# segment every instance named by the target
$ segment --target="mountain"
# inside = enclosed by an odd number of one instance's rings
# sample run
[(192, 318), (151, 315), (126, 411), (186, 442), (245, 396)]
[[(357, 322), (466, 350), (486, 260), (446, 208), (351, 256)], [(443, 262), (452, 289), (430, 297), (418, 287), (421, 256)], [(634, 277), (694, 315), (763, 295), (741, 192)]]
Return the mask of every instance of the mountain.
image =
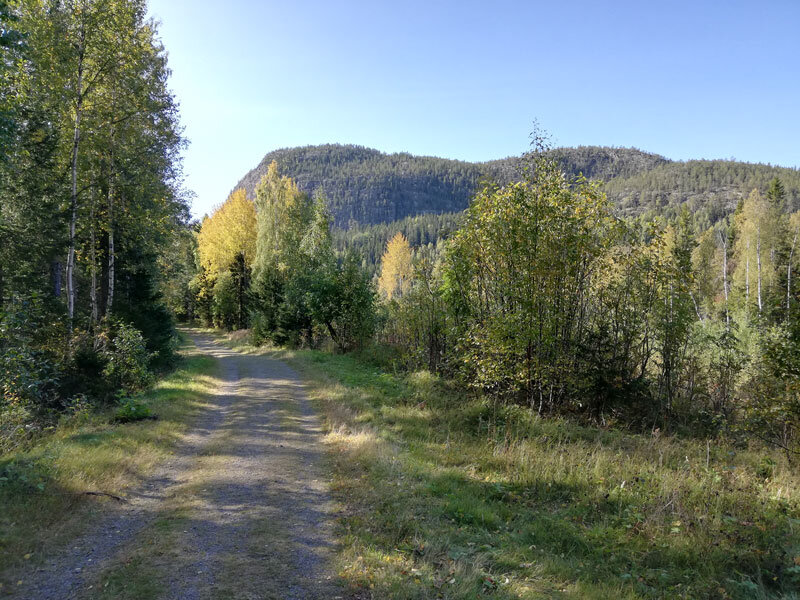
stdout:
[[(257, 167), (245, 175), (236, 187), (243, 187), (252, 199), (255, 187), (271, 162), (276, 161), (281, 172), (293, 178), (301, 189), (312, 194), (318, 190), (326, 194), (336, 227), (348, 229), (393, 222), (428, 214), (457, 213), (467, 207), (470, 198), (482, 180), (487, 179), (504, 183), (519, 178), (525, 161), (519, 157), (476, 163), (402, 153), (388, 154), (373, 149), (350, 145), (322, 145), (277, 150), (267, 154)], [(757, 188), (764, 192), (772, 179), (779, 176), (787, 192), (787, 210), (800, 209), (800, 170), (726, 160), (671, 161), (662, 156), (630, 148), (586, 146), (573, 148), (560, 148), (551, 151), (569, 175), (582, 175), (599, 182), (620, 214), (635, 215), (650, 212), (671, 215), (684, 203), (694, 212), (699, 224), (710, 224), (734, 209), (738, 201), (752, 189)]]
[(484, 172), (482, 165), (431, 157), (417, 157), (406, 153), (388, 154), (357, 146), (324, 145), (278, 150), (267, 154), (258, 166), (247, 174), (237, 185), (246, 189), (251, 198), (255, 187), (273, 160), (277, 162), (280, 172), (292, 177), (301, 189), (310, 193), (320, 190), (326, 195), (336, 226), (345, 227), (352, 223), (369, 224), (394, 221), (419, 214), (459, 211), (464, 209)]

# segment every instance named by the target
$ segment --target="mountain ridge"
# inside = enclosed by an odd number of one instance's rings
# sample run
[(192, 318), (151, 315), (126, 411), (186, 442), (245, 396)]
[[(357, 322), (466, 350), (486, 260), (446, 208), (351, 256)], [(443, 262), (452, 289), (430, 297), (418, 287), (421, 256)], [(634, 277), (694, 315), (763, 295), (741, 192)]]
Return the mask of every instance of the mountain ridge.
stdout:
[[(388, 223), (419, 215), (458, 212), (465, 209), (482, 179), (506, 183), (520, 178), (523, 157), (510, 157), (482, 162), (473, 162), (429, 156), (418, 156), (405, 152), (389, 153), (359, 145), (323, 144), (274, 150), (266, 154), (257, 166), (244, 175), (234, 189), (243, 187), (251, 199), (258, 182), (272, 160), (276, 161), (281, 172), (293, 178), (302, 191), (312, 194), (320, 190), (327, 197), (334, 223), (339, 228)], [(800, 169), (757, 163), (703, 159), (676, 161), (657, 154), (633, 148), (602, 146), (576, 146), (550, 150), (569, 176), (581, 174), (600, 183), (619, 213), (633, 215), (649, 212), (670, 212), (685, 204), (704, 221), (715, 221), (734, 209), (738, 201), (754, 187), (764, 191), (773, 177), (780, 177), (787, 191), (787, 207), (793, 211), (800, 207)]]

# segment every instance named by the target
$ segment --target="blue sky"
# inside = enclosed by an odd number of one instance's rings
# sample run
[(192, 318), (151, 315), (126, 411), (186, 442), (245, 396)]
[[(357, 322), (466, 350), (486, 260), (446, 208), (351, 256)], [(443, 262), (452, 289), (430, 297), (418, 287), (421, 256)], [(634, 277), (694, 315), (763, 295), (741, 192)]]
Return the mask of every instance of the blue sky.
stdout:
[(170, 56), (171, 86), (181, 104), (182, 120), (191, 144), (185, 155), (186, 186), (195, 192), (193, 212), (198, 217), (223, 200), (242, 175), (257, 164), (266, 152), (281, 147), (334, 142), (359, 144), (390, 152), (401, 151), (468, 160), (485, 160), (523, 153), (534, 118), (551, 133), (555, 144), (633, 146), (675, 159), (727, 158), (800, 167), (800, 0), (653, 2), (548, 1), (322, 1), (192, 0), (150, 0), (150, 14), (161, 21), (160, 34)]

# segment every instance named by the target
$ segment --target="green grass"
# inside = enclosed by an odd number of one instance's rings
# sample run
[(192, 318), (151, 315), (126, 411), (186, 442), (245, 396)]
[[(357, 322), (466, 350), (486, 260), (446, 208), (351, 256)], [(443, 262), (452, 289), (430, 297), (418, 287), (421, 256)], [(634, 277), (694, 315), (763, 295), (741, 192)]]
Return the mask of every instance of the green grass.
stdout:
[[(354, 357), (306, 351), (257, 350), (288, 361), (306, 376), (312, 396), (326, 416), (335, 474), (334, 490), (345, 511), (340, 523), (342, 547), (337, 568), (350, 585), (375, 598), (550, 598), (613, 599), (676, 598), (721, 599), (798, 598), (800, 576), (800, 476), (782, 455), (760, 447), (736, 448), (723, 444), (589, 428), (561, 419), (540, 419), (523, 409), (499, 407), (469, 396), (425, 373), (391, 375)], [(248, 352), (243, 339), (231, 344)]]
[(0, 573), (0, 586), (9, 585), (12, 572), (24, 561), (36, 561), (46, 549), (50, 551), (79, 533), (92, 517), (92, 510), (104, 499), (85, 495), (86, 491), (103, 492), (124, 496), (127, 489), (137, 485), (171, 450), (195, 414), (204, 406), (217, 383), (213, 377), (217, 364), (213, 358), (195, 353), (190, 342), (184, 342), (181, 349), (183, 357), (179, 368), (162, 380), (150, 391), (137, 400), (155, 415), (158, 419), (125, 424), (116, 423), (114, 408), (100, 413), (85, 411), (66, 419), (50, 433), (36, 440), (31, 447), (0, 455)]

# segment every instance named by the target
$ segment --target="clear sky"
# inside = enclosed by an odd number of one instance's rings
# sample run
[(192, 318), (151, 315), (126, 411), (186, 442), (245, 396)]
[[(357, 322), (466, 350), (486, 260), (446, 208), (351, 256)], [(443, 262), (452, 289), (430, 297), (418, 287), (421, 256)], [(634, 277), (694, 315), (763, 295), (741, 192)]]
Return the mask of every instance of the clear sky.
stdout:
[(555, 144), (633, 146), (675, 159), (727, 158), (800, 167), (800, 0), (589, 1), (455, 1), (167, 0), (150, 0), (150, 13), (161, 22), (160, 34), (170, 56), (171, 85), (181, 105), (182, 121), (191, 144), (185, 155), (186, 186), (195, 192), (193, 212), (198, 217), (225, 199), (234, 184), (268, 152), (277, 148), (331, 142), (360, 144), (389, 152), (400, 151), (468, 160), (487, 160), (523, 153), (534, 118), (551, 133)]

